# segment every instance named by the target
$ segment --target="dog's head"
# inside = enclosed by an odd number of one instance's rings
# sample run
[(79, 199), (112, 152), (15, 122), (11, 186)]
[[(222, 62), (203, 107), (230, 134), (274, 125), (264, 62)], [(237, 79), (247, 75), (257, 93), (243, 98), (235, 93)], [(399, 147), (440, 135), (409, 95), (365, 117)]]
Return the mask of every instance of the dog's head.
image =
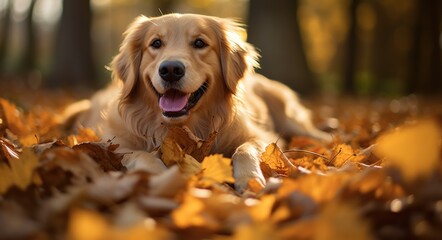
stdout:
[(256, 67), (258, 55), (253, 47), (243, 40), (244, 30), (239, 24), (232, 20), (192, 14), (172, 14), (154, 18), (139, 17), (131, 24), (126, 33), (118, 55), (114, 59), (112, 63), (113, 76), (123, 81), (123, 88), (120, 103), (125, 104), (130, 103), (137, 99), (144, 99), (149, 108), (155, 109), (161, 114), (166, 122), (183, 122), (192, 114), (206, 108), (210, 108), (229, 100), (235, 93), (239, 80)]

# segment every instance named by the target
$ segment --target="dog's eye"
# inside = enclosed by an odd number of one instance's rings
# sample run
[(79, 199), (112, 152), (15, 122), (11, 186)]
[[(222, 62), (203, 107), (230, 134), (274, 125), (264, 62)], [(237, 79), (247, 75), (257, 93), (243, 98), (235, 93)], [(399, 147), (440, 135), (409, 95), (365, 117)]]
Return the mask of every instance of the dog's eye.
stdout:
[(162, 41), (160, 39), (156, 39), (152, 41), (150, 45), (152, 47), (156, 49), (159, 49), (162, 45)]
[(194, 48), (196, 48), (200, 49), (205, 47), (208, 45), (201, 39), (199, 38), (195, 40), (193, 44)]

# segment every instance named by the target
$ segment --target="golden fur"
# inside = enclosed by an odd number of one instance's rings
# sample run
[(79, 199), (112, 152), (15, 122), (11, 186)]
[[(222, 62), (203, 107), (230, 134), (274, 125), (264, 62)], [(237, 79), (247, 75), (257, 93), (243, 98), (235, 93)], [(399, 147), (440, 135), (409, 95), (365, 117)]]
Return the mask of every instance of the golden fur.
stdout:
[[(114, 81), (109, 88), (97, 93), (91, 100), (90, 110), (81, 116), (80, 121), (82, 125), (95, 128), (101, 135), (104, 141), (111, 139), (120, 145), (117, 151), (127, 153), (122, 163), (130, 169), (143, 169), (153, 172), (160, 172), (167, 169), (154, 151), (161, 143), (170, 124), (186, 126), (199, 138), (206, 139), (215, 129), (218, 133), (212, 152), (232, 157), (235, 180), (235, 186), (240, 192), (245, 189), (250, 179), (255, 178), (260, 184), (265, 185), (265, 181), (259, 166), (260, 156), (265, 146), (281, 137), (288, 137), (298, 134), (313, 136), (320, 139), (329, 140), (330, 136), (316, 129), (311, 123), (309, 111), (301, 105), (295, 93), (284, 85), (254, 73), (258, 56), (253, 46), (243, 40), (244, 29), (233, 20), (192, 14), (170, 14), (155, 18), (139, 17), (131, 24), (126, 32), (119, 53), (111, 63)], [(159, 98), (172, 88), (189, 95), (199, 90), (206, 81), (207, 83), (204, 93), (193, 108), (189, 109), (185, 115), (177, 117), (165, 117), (159, 103)], [(164, 82), (158, 72), (161, 63), (167, 61), (180, 61), (185, 67), (185, 76), (177, 82), (172, 84)], [(195, 46), (196, 39), (202, 39), (206, 45), (201, 48)], [(161, 46), (156, 48), (153, 41), (161, 39)]]

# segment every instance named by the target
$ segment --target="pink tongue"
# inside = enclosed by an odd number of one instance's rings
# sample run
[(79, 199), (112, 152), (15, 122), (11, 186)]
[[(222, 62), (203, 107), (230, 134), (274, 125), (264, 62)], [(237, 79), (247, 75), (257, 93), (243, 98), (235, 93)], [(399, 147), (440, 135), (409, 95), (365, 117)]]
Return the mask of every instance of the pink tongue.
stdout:
[(188, 99), (188, 94), (186, 94), (176, 90), (168, 90), (164, 95), (160, 97), (159, 101), (159, 105), (162, 110), (166, 112), (176, 112), (180, 111), (187, 105)]

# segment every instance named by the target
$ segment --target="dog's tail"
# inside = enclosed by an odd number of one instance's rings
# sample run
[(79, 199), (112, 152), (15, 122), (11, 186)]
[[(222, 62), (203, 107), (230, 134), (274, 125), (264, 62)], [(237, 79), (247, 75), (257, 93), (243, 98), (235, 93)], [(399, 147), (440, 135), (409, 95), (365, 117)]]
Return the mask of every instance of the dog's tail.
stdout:
[(65, 129), (74, 129), (78, 127), (77, 125), (79, 117), (81, 114), (86, 112), (90, 110), (91, 108), (91, 101), (89, 100), (81, 100), (68, 105), (66, 108), (63, 112), (60, 119), (60, 123), (63, 127)]

